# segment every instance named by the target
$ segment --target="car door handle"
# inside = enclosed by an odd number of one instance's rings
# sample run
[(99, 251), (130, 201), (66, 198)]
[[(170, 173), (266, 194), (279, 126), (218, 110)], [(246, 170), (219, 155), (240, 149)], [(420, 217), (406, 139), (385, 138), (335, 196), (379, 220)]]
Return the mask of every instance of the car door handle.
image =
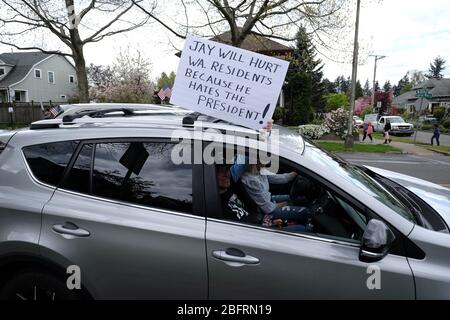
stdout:
[(90, 236), (90, 232), (86, 230), (80, 228), (76, 225), (70, 222), (67, 222), (63, 224), (65, 225), (59, 224), (57, 224), (53, 225), (52, 230), (60, 234), (64, 235), (68, 235), (78, 237), (86, 237)]
[(243, 252), (240, 250), (232, 248), (231, 248), (224, 251), (213, 251), (213, 256), (218, 259), (223, 261), (239, 263), (246, 264), (257, 264), (261, 261), (257, 258), (252, 256), (247, 255)]

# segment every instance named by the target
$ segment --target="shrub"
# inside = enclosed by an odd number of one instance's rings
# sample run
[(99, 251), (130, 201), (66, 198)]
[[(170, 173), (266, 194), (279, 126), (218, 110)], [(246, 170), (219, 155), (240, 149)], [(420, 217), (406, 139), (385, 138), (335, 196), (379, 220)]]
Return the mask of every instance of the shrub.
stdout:
[(421, 130), (423, 130), (427, 131), (432, 129), (433, 127), (433, 125), (429, 124), (424, 124), (421, 126)]
[(370, 106), (366, 106), (363, 110), (361, 114), (361, 117), (364, 121), (365, 116), (369, 114), (372, 114), (373, 112), (373, 108)]
[(436, 107), (438, 108), (434, 108), (433, 116), (438, 119), (439, 122), (444, 116), (445, 114), (445, 108), (443, 107)]
[(299, 126), (299, 133), (303, 134), (306, 137), (312, 140), (316, 140), (320, 139), (323, 135), (329, 133), (328, 128), (324, 126), (320, 125), (302, 125), (304, 126)]
[(446, 129), (450, 129), (450, 119), (448, 119), (443, 122), (443, 127)]
[[(347, 134), (348, 127), (349, 111), (340, 108), (331, 112), (324, 122), (324, 126), (328, 128), (329, 132), (333, 133), (340, 137), (344, 139)], [(353, 128), (354, 131), (351, 133), (354, 135), (358, 135), (360, 131), (356, 128)]]

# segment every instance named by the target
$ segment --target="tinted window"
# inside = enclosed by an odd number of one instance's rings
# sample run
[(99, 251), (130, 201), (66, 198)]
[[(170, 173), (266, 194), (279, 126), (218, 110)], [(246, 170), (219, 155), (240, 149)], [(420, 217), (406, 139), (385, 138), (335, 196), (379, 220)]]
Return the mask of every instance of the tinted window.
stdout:
[(95, 153), (95, 159), (93, 175), (93, 194), (100, 196), (149, 206), (184, 212), (192, 213), (192, 165), (174, 165), (171, 160), (171, 152), (174, 145), (162, 143), (106, 143), (97, 145)]
[(30, 146), (23, 149), (24, 154), (28, 164), (35, 177), (42, 182), (54, 186), (58, 185), (61, 180), (64, 171), (71, 157), (77, 146), (78, 142), (76, 141), (67, 141), (63, 142), (60, 142)]
[(65, 182), (63, 187), (70, 190), (86, 193), (90, 193), (90, 175), (93, 146), (92, 144), (87, 144), (89, 145), (84, 145), (77, 158), (72, 168), (68, 177)]

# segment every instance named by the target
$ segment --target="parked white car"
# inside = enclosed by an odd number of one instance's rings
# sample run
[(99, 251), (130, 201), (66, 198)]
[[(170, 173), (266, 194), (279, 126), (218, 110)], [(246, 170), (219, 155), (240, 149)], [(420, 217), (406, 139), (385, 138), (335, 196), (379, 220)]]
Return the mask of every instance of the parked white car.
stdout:
[(399, 116), (383, 116), (374, 124), (375, 128), (375, 131), (380, 132), (382, 132), (384, 128), (387, 121), (389, 121), (391, 125), (391, 129), (390, 133), (393, 135), (404, 135), (411, 136), (414, 132), (414, 128), (413, 124), (408, 123), (404, 121), (404, 119)]
[(353, 116), (353, 122), (354, 126), (360, 128), (362, 127), (364, 122), (363, 121), (359, 116)]

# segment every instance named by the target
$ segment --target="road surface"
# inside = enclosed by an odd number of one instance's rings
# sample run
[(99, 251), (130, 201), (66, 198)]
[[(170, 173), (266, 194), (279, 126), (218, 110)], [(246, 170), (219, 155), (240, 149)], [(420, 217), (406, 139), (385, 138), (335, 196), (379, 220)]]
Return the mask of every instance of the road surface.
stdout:
[(393, 171), (405, 174), (439, 184), (444, 186), (450, 188), (450, 157), (448, 156), (435, 155), (426, 157), (413, 155), (395, 154), (381, 154), (343, 153), (339, 153), (339, 156), (355, 164), (371, 166)]

